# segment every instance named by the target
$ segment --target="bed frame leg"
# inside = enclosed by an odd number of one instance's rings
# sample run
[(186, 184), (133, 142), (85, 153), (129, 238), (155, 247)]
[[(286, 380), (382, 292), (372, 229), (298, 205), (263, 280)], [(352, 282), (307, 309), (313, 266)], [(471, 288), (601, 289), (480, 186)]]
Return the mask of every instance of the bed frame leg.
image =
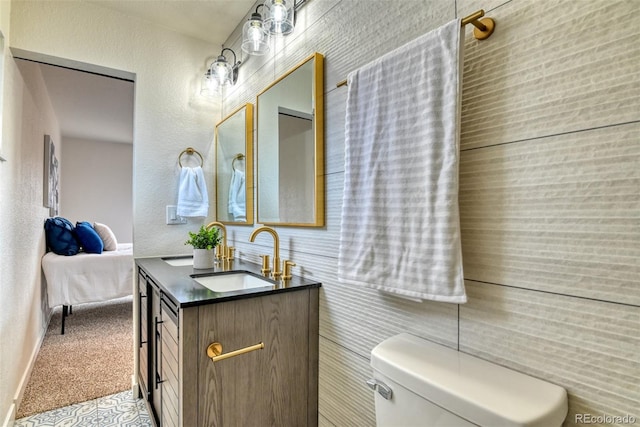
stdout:
[(65, 319), (69, 313), (69, 306), (65, 305), (63, 305), (62, 310), (61, 333), (61, 335), (64, 335), (65, 331)]

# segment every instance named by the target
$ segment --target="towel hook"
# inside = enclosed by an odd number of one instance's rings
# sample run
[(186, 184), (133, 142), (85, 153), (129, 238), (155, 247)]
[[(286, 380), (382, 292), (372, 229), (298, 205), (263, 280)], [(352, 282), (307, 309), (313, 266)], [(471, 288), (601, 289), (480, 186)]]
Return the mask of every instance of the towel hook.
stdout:
[(188, 147), (188, 148), (184, 150), (179, 154), (178, 158), (179, 166), (182, 167), (181, 158), (184, 154), (186, 154), (191, 155), (196, 154), (199, 156), (201, 165), (200, 166), (202, 167), (204, 162), (203, 157), (198, 151), (191, 147)]
[(245, 155), (241, 153), (239, 153), (235, 155), (232, 161), (232, 168), (235, 172), (236, 171), (235, 164), (236, 161), (239, 160), (243, 160), (245, 157)]

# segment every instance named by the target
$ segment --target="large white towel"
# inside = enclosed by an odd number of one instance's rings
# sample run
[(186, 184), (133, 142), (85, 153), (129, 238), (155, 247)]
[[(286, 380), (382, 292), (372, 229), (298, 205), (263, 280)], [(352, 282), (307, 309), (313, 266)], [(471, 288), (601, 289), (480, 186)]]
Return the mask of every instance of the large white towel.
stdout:
[(455, 20), (442, 27), (420, 37), (349, 74), (345, 137), (345, 178), (338, 269), (338, 277), (341, 282), (362, 285), (408, 297), (456, 303), (466, 302), (463, 278), (458, 205), (458, 174), (462, 41), (461, 21)]
[(177, 209), (177, 215), (184, 217), (207, 217), (209, 205), (207, 189), (202, 168), (198, 166), (196, 167), (182, 167), (180, 174)]
[(245, 177), (244, 172), (234, 169), (233, 169), (229, 188), (228, 211), (234, 221), (246, 221), (246, 205), (245, 182)]

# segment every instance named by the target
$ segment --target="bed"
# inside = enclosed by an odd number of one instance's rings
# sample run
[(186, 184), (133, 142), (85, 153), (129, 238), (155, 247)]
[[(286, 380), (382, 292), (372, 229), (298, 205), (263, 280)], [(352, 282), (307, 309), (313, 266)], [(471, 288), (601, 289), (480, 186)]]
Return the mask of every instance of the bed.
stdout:
[(133, 257), (133, 245), (129, 243), (118, 243), (116, 251), (105, 251), (100, 254), (87, 253), (81, 252), (72, 256), (58, 255), (52, 252), (46, 253), (42, 259), (42, 266), (46, 280), (49, 306), (53, 308), (62, 305), (63, 311), (61, 333), (64, 334), (65, 319), (72, 305), (84, 303), (100, 302), (132, 295), (134, 262)]

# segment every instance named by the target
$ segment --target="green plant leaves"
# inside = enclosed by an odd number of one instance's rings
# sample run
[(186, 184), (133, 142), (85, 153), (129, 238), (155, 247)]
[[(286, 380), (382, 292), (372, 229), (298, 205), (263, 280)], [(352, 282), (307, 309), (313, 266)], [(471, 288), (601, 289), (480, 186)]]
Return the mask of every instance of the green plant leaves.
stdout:
[(219, 230), (217, 227), (212, 227), (208, 229), (203, 225), (197, 233), (188, 232), (190, 238), (185, 242), (185, 245), (192, 245), (196, 249), (212, 249), (220, 242), (221, 238)]

